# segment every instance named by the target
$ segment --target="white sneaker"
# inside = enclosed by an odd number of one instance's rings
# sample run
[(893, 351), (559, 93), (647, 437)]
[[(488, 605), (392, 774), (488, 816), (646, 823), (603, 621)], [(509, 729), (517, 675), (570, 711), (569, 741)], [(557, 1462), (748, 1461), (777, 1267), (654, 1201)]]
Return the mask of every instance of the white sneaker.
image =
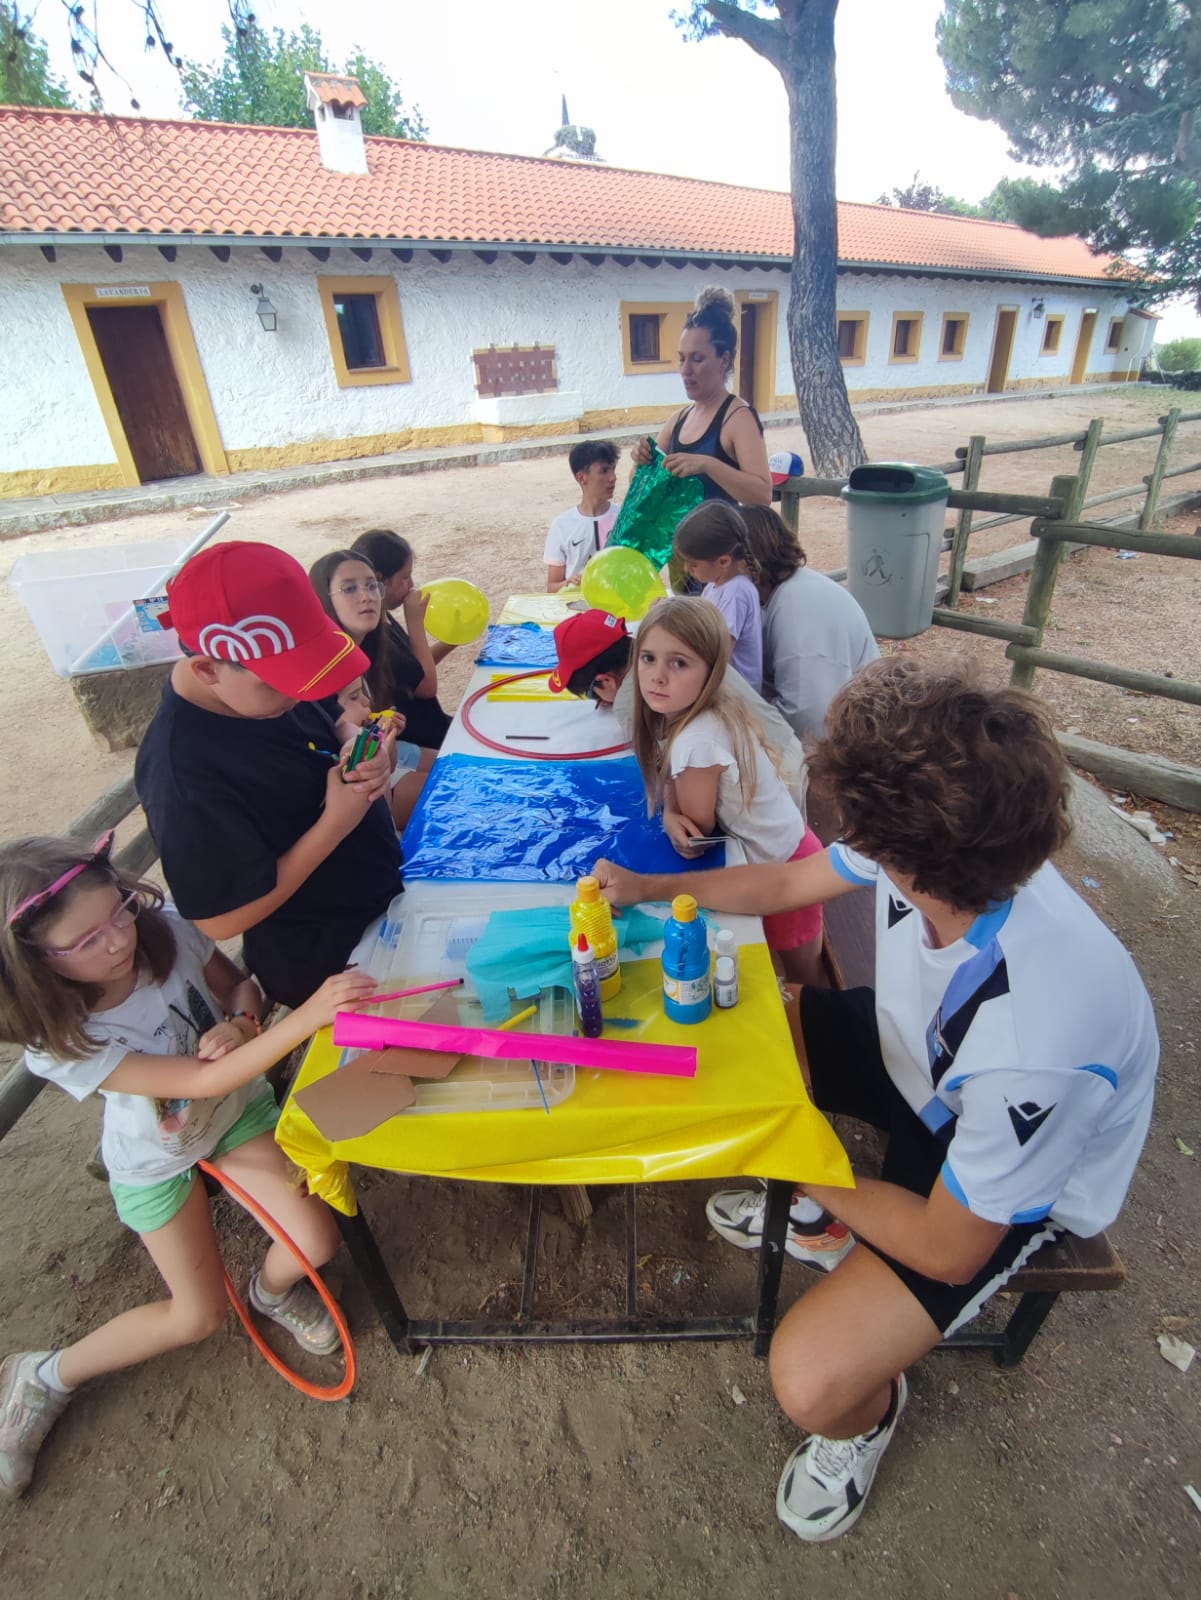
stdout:
[[(809, 1202), (794, 1199), (786, 1232), (785, 1249), (791, 1258), (819, 1270), (830, 1271), (848, 1254), (856, 1243), (847, 1227), (825, 1213), (816, 1221), (801, 1221), (796, 1213)], [(761, 1189), (721, 1192), (710, 1197), (706, 1204), (706, 1215), (710, 1224), (723, 1239), (742, 1249), (758, 1248), (762, 1240), (766, 1207), (766, 1191)]]
[(73, 1395), (54, 1391), (38, 1377), (38, 1368), (53, 1352), (21, 1352), (8, 1356), (0, 1366), (0, 1499), (14, 1501), (25, 1491), (31, 1481), (38, 1452), (54, 1423), (69, 1403)]
[(334, 1353), (340, 1347), (341, 1338), (333, 1319), (314, 1287), (305, 1278), (297, 1282), (279, 1302), (269, 1303), (262, 1298), (259, 1288), (259, 1275), (256, 1271), (250, 1280), (249, 1301), (255, 1311), (284, 1328), (304, 1351), (322, 1356)]
[(860, 1516), (881, 1460), (905, 1408), (908, 1394), (906, 1379), (903, 1374), (894, 1382), (892, 1404), (887, 1418), (869, 1433), (838, 1441), (814, 1433), (790, 1456), (782, 1474), (777, 1492), (776, 1507), (779, 1520), (805, 1542), (825, 1542), (843, 1535)]

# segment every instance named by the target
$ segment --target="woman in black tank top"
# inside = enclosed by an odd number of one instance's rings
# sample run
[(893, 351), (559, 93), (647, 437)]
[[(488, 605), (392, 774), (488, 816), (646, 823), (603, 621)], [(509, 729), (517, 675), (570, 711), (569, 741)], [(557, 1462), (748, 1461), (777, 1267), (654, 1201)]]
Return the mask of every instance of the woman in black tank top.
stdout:
[[(680, 372), (690, 404), (662, 426), (657, 441), (669, 471), (678, 477), (699, 476), (705, 500), (718, 499), (733, 503), (771, 505), (771, 482), (762, 426), (754, 409), (727, 391), (726, 385), (733, 367), (737, 341), (733, 298), (723, 289), (712, 287), (701, 290), (696, 309), (687, 317), (679, 346)], [(650, 459), (649, 444), (642, 439), (632, 452), (635, 466)]]

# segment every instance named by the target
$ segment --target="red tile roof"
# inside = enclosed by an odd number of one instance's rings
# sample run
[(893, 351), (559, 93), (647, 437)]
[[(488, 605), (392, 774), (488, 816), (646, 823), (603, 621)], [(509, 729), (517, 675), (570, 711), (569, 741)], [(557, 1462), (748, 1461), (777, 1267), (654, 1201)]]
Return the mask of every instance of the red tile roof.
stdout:
[[(321, 166), (315, 131), (128, 118), (38, 109), (0, 108), (0, 235), (140, 234), (157, 237), (281, 238), (520, 245), (787, 260), (793, 245), (789, 197), (782, 193), (618, 168), (457, 149), (381, 138), (367, 138), (367, 175), (337, 173)], [(1103, 280), (1108, 262), (1077, 238), (1041, 239), (1012, 225), (873, 205), (839, 203), (839, 261), (846, 266), (915, 267), (1029, 278)]]
[(306, 72), (304, 76), (306, 85), (311, 85), (313, 92), (323, 104), (337, 104), (350, 105), (361, 109), (367, 106), (368, 101), (356, 79), (328, 73)]

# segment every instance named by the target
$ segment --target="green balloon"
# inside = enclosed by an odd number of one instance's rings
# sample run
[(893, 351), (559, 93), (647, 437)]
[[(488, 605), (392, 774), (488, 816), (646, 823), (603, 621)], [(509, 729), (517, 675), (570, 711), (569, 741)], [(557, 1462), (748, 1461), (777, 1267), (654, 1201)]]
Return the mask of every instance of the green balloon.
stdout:
[(588, 562), (581, 581), (581, 593), (589, 606), (628, 620), (637, 620), (643, 618), (655, 600), (663, 598), (666, 592), (658, 575), (649, 560), (638, 551), (628, 546), (611, 546), (601, 551)]
[(487, 599), (480, 589), (468, 581), (457, 578), (442, 578), (422, 584), (422, 592), (430, 597), (425, 619), (426, 630), (435, 638), (447, 644), (462, 645), (471, 642), (481, 634), (489, 622), (489, 607)]

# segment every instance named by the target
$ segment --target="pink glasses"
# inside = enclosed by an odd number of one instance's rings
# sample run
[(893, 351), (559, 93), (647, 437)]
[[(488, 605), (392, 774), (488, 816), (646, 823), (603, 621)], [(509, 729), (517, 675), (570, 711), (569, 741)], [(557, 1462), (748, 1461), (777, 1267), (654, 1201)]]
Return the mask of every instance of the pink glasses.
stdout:
[(50, 885), (22, 902), (7, 918), (7, 926), (12, 929), (20, 922), (47, 904), (81, 874), (102, 860), (106, 862), (113, 843), (115, 830), (110, 829), (98, 839), (92, 851), (87, 858), (70, 868)]
[(101, 949), (110, 930), (124, 930), (132, 925), (142, 908), (138, 892), (134, 890), (124, 897), (109, 918), (99, 926), (93, 929), (70, 947), (44, 947), (42, 954), (59, 959), (65, 959), (90, 956)]

